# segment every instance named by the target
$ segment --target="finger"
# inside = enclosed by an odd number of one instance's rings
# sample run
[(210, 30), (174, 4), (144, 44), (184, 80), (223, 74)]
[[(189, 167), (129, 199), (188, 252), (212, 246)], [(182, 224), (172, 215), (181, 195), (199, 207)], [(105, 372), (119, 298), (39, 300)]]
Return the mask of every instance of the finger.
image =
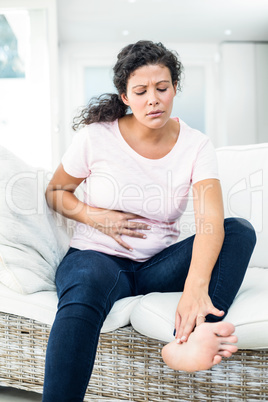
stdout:
[(143, 233), (137, 232), (133, 230), (125, 229), (121, 229), (118, 234), (123, 235), (129, 236), (130, 237), (141, 238), (145, 239), (148, 237)]
[(182, 317), (180, 317), (180, 325), (177, 332), (177, 339), (181, 340), (181, 339), (184, 334), (185, 325), (186, 325), (188, 317), (185, 317), (185, 315)]
[(123, 247), (130, 251), (133, 251), (133, 248), (125, 242), (124, 242), (119, 234), (118, 234), (114, 236), (113, 235), (114, 241), (115, 239), (117, 243)]
[(196, 326), (197, 326), (205, 322), (206, 320), (206, 319), (205, 315), (202, 314), (198, 314), (196, 318)]
[(226, 313), (222, 310), (220, 310), (216, 308), (213, 306), (210, 310), (209, 308), (209, 312), (206, 314), (210, 314), (221, 317), (222, 316)]
[(124, 226), (127, 228), (132, 229), (136, 229), (147, 230), (151, 229), (151, 226), (145, 223), (139, 222), (125, 221)]
[(133, 219), (146, 219), (142, 216), (137, 214), (126, 212), (122, 212), (122, 215), (123, 213), (126, 220)]
[(181, 327), (180, 328), (178, 337), (180, 338), (181, 342), (185, 342), (187, 341), (189, 336), (193, 330), (195, 326), (195, 322), (196, 316), (188, 316), (186, 320), (184, 320), (182, 319)]
[(175, 322), (175, 339), (178, 339), (179, 330), (181, 323), (181, 317), (179, 313), (177, 312), (176, 311)]

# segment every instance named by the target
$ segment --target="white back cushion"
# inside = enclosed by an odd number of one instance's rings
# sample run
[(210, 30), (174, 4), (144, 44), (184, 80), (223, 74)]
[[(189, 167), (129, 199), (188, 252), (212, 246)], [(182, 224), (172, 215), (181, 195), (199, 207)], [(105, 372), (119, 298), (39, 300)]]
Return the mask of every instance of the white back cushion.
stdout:
[(237, 216), (245, 218), (253, 224), (257, 235), (257, 243), (249, 265), (257, 267), (268, 267), (268, 249), (267, 251), (268, 240), (268, 143), (251, 145), (226, 147), (218, 149), (217, 152), (221, 181), (223, 192), (223, 197), (226, 217)]
[[(268, 167), (268, 143), (251, 145), (223, 147), (216, 149), (218, 160), (219, 171), (223, 194), (224, 207), (225, 217), (242, 217), (251, 222), (255, 229), (257, 236), (257, 243), (250, 261), (249, 266), (265, 267), (268, 268)], [(181, 219), (180, 225), (181, 229), (181, 240), (195, 233), (194, 223), (193, 206), (192, 200), (190, 196), (186, 211)]]

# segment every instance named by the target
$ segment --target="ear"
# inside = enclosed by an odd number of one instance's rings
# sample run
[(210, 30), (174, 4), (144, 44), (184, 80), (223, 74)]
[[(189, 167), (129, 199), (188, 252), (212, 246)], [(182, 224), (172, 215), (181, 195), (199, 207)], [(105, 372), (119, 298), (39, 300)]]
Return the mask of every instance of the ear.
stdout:
[(174, 91), (176, 96), (177, 90), (177, 86), (178, 82), (176, 80), (173, 85)]
[(124, 93), (120, 95), (122, 100), (125, 105), (129, 106), (129, 102), (127, 97), (126, 94), (124, 94)]

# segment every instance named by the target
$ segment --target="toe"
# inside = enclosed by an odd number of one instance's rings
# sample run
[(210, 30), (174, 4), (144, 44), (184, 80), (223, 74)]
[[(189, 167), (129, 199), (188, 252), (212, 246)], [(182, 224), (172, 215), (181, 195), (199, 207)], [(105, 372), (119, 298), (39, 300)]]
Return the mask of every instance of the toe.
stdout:
[(230, 343), (234, 344), (237, 343), (238, 339), (237, 336), (233, 335), (226, 337), (220, 337), (220, 342), (221, 344)]
[(231, 357), (232, 355), (232, 353), (231, 352), (227, 350), (222, 350), (224, 351), (220, 351), (219, 354), (224, 357), (227, 358)]
[(219, 364), (221, 362), (222, 358), (220, 354), (216, 355), (215, 354), (212, 365), (214, 366), (215, 365)]
[(231, 354), (237, 352), (238, 349), (236, 345), (232, 345), (224, 344), (226, 345), (221, 345), (220, 350), (220, 352), (226, 352), (224, 351), (231, 353)]
[(233, 334), (235, 330), (235, 328), (233, 324), (226, 322), (222, 321), (215, 324), (215, 333), (220, 336), (225, 337), (227, 337)]

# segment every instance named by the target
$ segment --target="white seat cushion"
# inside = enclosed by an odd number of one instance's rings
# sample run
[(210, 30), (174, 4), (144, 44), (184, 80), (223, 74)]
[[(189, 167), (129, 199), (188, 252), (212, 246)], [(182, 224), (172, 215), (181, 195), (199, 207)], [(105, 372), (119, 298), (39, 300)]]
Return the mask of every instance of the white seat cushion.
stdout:
[[(268, 348), (268, 269), (256, 268), (250, 268), (247, 272), (242, 285), (224, 321), (232, 322), (235, 325), (238, 338), (238, 346), (242, 349), (251, 349)], [(175, 340), (173, 335), (175, 320), (175, 313), (180, 297), (182, 293), (152, 293), (143, 297), (132, 312), (131, 317), (131, 322), (133, 326), (137, 331), (146, 336), (168, 342)]]
[[(0, 311), (21, 316), (35, 320), (45, 324), (52, 325), (56, 314), (58, 298), (56, 292), (52, 291), (43, 291), (27, 295), (23, 295), (11, 290), (0, 283)], [(122, 299), (116, 302), (106, 319), (101, 330), (102, 333), (109, 332), (129, 324), (130, 322), (130, 315), (133, 309), (136, 305), (141, 297), (140, 295), (135, 297), (130, 297)]]

